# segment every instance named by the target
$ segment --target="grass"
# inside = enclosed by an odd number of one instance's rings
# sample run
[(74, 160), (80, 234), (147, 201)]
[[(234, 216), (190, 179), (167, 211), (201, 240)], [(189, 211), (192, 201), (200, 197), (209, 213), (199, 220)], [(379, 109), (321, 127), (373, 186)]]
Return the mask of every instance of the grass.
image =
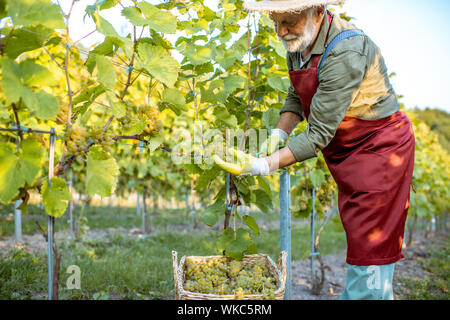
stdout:
[(415, 279), (399, 278), (403, 285), (402, 294), (402, 299), (413, 300), (450, 300), (450, 294), (449, 290), (450, 286), (450, 241), (447, 236), (446, 239), (442, 241), (435, 247), (429, 247), (429, 256), (419, 260), (423, 266), (430, 274), (421, 279)]
[[(157, 235), (151, 234), (147, 237), (139, 237), (131, 235), (124, 236), (117, 232), (97, 240), (86, 239), (80, 242), (65, 240), (58, 244), (63, 257), (60, 274), (60, 299), (173, 299), (173, 272), (171, 250), (177, 250), (179, 259), (184, 255), (217, 255), (214, 239), (218, 237), (220, 232), (212, 230), (197, 232), (160, 231)], [(45, 299), (47, 290), (47, 257), (45, 253), (33, 254), (22, 249), (11, 251), (8, 256), (0, 260), (0, 299)], [(121, 226), (126, 221), (132, 221), (136, 215), (135, 210), (119, 216), (109, 215), (103, 207), (94, 212), (87, 213), (90, 228), (102, 228), (113, 226)], [(309, 225), (292, 225), (292, 249), (293, 259), (308, 258), (310, 249), (310, 236)], [(321, 236), (320, 251), (324, 254), (345, 249), (345, 235), (331, 222)], [(276, 263), (278, 258), (280, 242), (279, 230), (262, 230), (261, 235), (255, 238), (259, 252), (269, 254)], [(169, 211), (154, 219), (156, 223), (170, 227), (171, 223), (191, 222), (183, 219), (183, 212)], [(67, 289), (66, 282), (69, 276), (66, 271), (70, 265), (77, 265), (81, 271), (81, 289)], [(257, 221), (264, 219), (274, 221), (279, 218), (277, 214), (269, 215), (255, 214)]]

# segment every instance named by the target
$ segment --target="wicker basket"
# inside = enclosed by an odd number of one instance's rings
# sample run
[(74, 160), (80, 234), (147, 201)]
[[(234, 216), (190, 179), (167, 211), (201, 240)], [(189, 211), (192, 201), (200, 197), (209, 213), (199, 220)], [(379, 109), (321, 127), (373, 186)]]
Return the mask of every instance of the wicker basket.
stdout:
[[(178, 259), (176, 251), (172, 251), (174, 277), (175, 291), (175, 299), (180, 300), (236, 300), (236, 295), (226, 295), (208, 294), (192, 292), (184, 290), (185, 274), (185, 264), (186, 256), (182, 257), (178, 266)], [(243, 260), (243, 264), (252, 264), (257, 261), (264, 261), (271, 274), (277, 281), (277, 288), (274, 293), (274, 300), (283, 300), (284, 296), (287, 271), (286, 265), (287, 257), (287, 253), (284, 251), (280, 253), (278, 264), (277, 267), (269, 256), (264, 254), (257, 254), (244, 256)], [(190, 256), (189, 258), (195, 261), (204, 261), (212, 258), (225, 260), (230, 259), (223, 256)], [(244, 295), (244, 300), (260, 300), (264, 299), (264, 295), (260, 294), (255, 295)]]

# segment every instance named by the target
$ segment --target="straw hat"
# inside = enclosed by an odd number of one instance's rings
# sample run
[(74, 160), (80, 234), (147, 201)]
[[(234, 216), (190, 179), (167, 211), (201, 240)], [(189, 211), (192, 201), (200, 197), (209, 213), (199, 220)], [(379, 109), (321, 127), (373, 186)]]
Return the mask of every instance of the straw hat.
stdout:
[(343, 4), (346, 0), (266, 0), (260, 1), (248, 0), (243, 3), (244, 8), (249, 11), (256, 12), (254, 11), (263, 12), (288, 12), (301, 11), (313, 7), (317, 6), (330, 5), (336, 5)]

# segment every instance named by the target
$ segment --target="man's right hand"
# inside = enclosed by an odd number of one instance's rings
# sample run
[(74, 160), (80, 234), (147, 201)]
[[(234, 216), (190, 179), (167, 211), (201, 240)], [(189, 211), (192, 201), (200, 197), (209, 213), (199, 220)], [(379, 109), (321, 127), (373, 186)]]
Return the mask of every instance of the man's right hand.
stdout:
[(259, 154), (262, 156), (267, 156), (272, 154), (278, 150), (278, 147), (280, 143), (285, 143), (287, 140), (289, 136), (286, 132), (281, 129), (275, 128), (277, 129), (273, 129), (270, 136), (267, 140), (262, 143)]

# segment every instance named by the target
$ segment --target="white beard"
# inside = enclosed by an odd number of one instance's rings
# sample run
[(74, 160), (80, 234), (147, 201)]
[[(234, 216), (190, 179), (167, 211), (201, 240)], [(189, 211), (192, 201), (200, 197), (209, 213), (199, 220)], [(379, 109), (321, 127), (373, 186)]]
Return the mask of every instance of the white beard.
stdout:
[(309, 18), (306, 25), (304, 33), (300, 35), (296, 35), (288, 34), (282, 38), (278, 37), (282, 42), (287, 51), (292, 52), (301, 52), (305, 50), (311, 43), (313, 39), (316, 32), (316, 27), (313, 22), (311, 18)]

